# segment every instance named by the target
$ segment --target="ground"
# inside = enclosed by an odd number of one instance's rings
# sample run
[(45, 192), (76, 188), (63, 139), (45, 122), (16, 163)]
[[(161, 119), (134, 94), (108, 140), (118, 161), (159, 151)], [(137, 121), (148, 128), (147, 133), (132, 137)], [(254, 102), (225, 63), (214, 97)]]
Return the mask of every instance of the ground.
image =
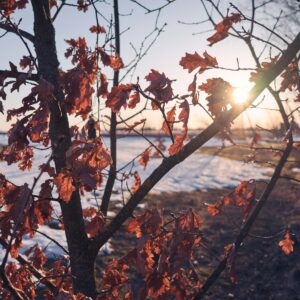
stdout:
[[(280, 179), (272, 193), (240, 250), (236, 260), (237, 284), (231, 284), (227, 272), (223, 272), (223, 274), (207, 294), (204, 299), (300, 299), (300, 248), (298, 240), (300, 239), (300, 187), (299, 183), (284, 179)], [(199, 274), (204, 281), (218, 263), (224, 252), (224, 246), (234, 241), (242, 221), (242, 213), (240, 208), (228, 207), (225, 212), (218, 216), (212, 217), (207, 211), (206, 203), (215, 203), (218, 198), (227, 194), (230, 190), (219, 190), (199, 191), (191, 192), (151, 194), (144, 200), (148, 207), (159, 207), (163, 209), (166, 216), (176, 208), (175, 212), (184, 209), (192, 208), (202, 216), (203, 220), (202, 230), (205, 242), (198, 257), (195, 257), (194, 263)], [(112, 245), (114, 249), (114, 257), (119, 257), (123, 255), (135, 245), (135, 238), (124, 229), (117, 233), (112, 240)], [(233, 159), (243, 159), (253, 151), (241, 146), (235, 146), (222, 150), (212, 147), (201, 150), (203, 155), (215, 153)], [(293, 254), (285, 255), (277, 243), (283, 238), (285, 228), (289, 228), (294, 235), (295, 245)], [(295, 150), (290, 158), (290, 162), (284, 170), (285, 175), (297, 177), (297, 172), (293, 171), (297, 164), (296, 160), (299, 156), (299, 150)], [(256, 153), (256, 161), (269, 161), (268, 165), (273, 164), (279, 157), (261, 150)], [(266, 182), (258, 182), (258, 199), (265, 186)], [(99, 259), (99, 267), (107, 263), (110, 259)]]

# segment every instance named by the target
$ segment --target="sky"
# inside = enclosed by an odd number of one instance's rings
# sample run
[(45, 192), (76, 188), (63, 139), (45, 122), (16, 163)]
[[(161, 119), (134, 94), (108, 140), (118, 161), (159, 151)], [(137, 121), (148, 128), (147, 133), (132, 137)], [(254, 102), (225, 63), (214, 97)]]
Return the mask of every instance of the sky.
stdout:
[[(216, 57), (220, 65), (226, 67), (237, 67), (237, 58), (241, 67), (254, 67), (254, 63), (247, 48), (242, 42), (230, 37), (212, 47), (208, 47), (207, 37), (213, 34), (212, 27), (208, 21), (197, 25), (185, 25), (180, 22), (200, 22), (208, 19), (199, 0), (177, 0), (162, 10), (158, 20), (157, 27), (161, 27), (166, 23), (164, 30), (144, 57), (139, 63), (133, 75), (125, 77), (123, 82), (136, 82), (138, 77), (140, 83), (143, 88), (147, 87), (144, 77), (153, 69), (165, 73), (168, 78), (177, 80), (173, 83), (175, 94), (186, 94), (188, 86), (193, 81), (193, 75), (182, 69), (179, 62), (186, 52), (192, 53), (196, 51), (201, 55), (205, 50), (211, 55)], [(129, 0), (120, 0), (121, 50), (121, 56), (126, 66), (135, 55), (133, 48), (139, 49), (146, 36), (153, 31), (156, 25), (156, 13), (146, 14), (144, 9)], [(73, 7), (64, 7), (55, 21), (57, 47), (58, 55), (61, 67), (65, 70), (71, 67), (70, 62), (65, 59), (64, 54), (67, 47), (65, 39), (85, 37), (91, 47), (95, 46), (95, 35), (90, 33), (88, 29), (96, 24), (93, 10), (83, 13), (78, 11)], [(22, 56), (27, 54), (26, 50), (20, 39), (13, 34), (8, 34), (0, 39), (1, 54), (0, 59), (0, 69), (7, 69), (10, 61), (17, 64)], [(259, 125), (265, 127), (272, 127), (277, 125), (280, 117), (277, 112), (266, 111), (262, 109), (250, 109), (235, 121), (236, 126)], [(245, 92), (253, 85), (248, 81), (249, 71), (232, 72), (219, 70), (211, 70), (201, 75), (198, 80), (198, 84), (204, 83), (208, 77), (221, 77)], [(190, 128), (204, 127), (212, 121), (200, 107), (194, 107), (191, 111)], [(19, 22), (22, 29), (33, 32), (33, 17), (30, 6), (25, 10), (20, 10), (14, 16), (14, 21)], [(20, 100), (29, 92), (30, 86), (19, 93), (10, 94), (4, 104), (5, 109), (17, 107), (21, 104)], [(105, 18), (99, 18), (100, 24), (106, 27), (109, 23), (112, 13), (112, 0), (107, 1), (99, 5), (99, 9)], [(142, 117), (146, 117), (148, 121), (147, 126), (161, 128), (162, 121), (157, 112), (145, 112)], [(145, 0), (139, 2), (149, 7), (157, 7), (166, 2), (163, 0)], [(0, 130), (7, 131), (11, 123), (6, 123), (5, 116), (0, 115)], [(242, 11), (246, 11), (248, 1), (241, 0), (236, 2)], [(262, 107), (273, 106), (272, 101), (267, 94)], [(225, 15), (228, 1), (221, 1), (221, 9)], [(71, 124), (83, 124), (80, 118), (71, 118)], [(200, 93), (200, 103), (206, 105), (205, 94)], [(145, 41), (145, 48), (152, 42), (154, 35), (152, 35)], [(109, 114), (108, 109), (102, 109), (101, 113), (102, 117)], [(109, 72), (108, 67), (103, 67), (104, 73)], [(266, 51), (263, 56), (267, 57), (269, 53)], [(132, 112), (125, 111), (125, 116)], [(69, 0), (68, 4), (77, 2)], [(94, 109), (96, 114), (97, 106), (95, 105)], [(214, 15), (217, 21), (221, 20)], [(100, 106), (104, 108), (104, 102)], [(0, 31), (0, 35), (4, 32)]]

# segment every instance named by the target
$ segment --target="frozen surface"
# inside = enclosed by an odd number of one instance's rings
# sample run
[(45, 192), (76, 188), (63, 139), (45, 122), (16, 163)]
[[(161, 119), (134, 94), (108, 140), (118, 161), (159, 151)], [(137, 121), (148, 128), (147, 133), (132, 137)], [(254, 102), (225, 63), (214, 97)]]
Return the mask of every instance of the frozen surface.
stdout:
[[(156, 193), (167, 192), (205, 190), (214, 188), (218, 189), (228, 187), (235, 187), (241, 180), (256, 179), (266, 179), (266, 173), (273, 169), (267, 168), (261, 168), (253, 164), (248, 164), (216, 156), (210, 156), (196, 153), (175, 167), (151, 190)], [(137, 161), (127, 164), (143, 152), (146, 147), (150, 145), (143, 139), (136, 137), (128, 137), (118, 139), (118, 168), (127, 173), (131, 170), (137, 170), (141, 177), (142, 181), (149, 176), (154, 169), (160, 164), (161, 159), (157, 158), (151, 158), (145, 171)], [(35, 154), (33, 167), (30, 172), (20, 172), (16, 165), (7, 166), (4, 162), (0, 162), (0, 173), (4, 174), (6, 178), (21, 186), (25, 183), (31, 185), (34, 179), (39, 173), (38, 166), (48, 158), (50, 154), (49, 150), (43, 151), (35, 150)], [(24, 238), (24, 249), (21, 253), (35, 242), (39, 243), (45, 249), (48, 256), (55, 256), (64, 254), (62, 249), (45, 237), (38, 233), (33, 239)], [(63, 231), (44, 225), (39, 228), (40, 231), (50, 236), (61, 244), (63, 247), (67, 247)], [(81, 201), (84, 208), (92, 205), (96, 205), (93, 195), (86, 194)], [(121, 185), (118, 181), (111, 200), (122, 200)], [(213, 139), (206, 145), (213, 146), (221, 146), (222, 142), (217, 139)], [(102, 254), (111, 252), (111, 247), (108, 242), (102, 249)], [(7, 144), (6, 137), (0, 134), (0, 144)], [(131, 177), (128, 181), (128, 187), (133, 186), (133, 180)], [(55, 209), (56, 216), (60, 214), (59, 208), (56, 204)], [(40, 186), (38, 184), (34, 193), (39, 193)], [(108, 139), (104, 139), (105, 146), (108, 146)], [(99, 200), (101, 196), (101, 190), (97, 193)], [(129, 196), (129, 192), (124, 192), (125, 198)], [(41, 184), (46, 177), (45, 174), (40, 181)], [(154, 143), (154, 138), (150, 140)], [(117, 203), (119, 208), (121, 203)]]

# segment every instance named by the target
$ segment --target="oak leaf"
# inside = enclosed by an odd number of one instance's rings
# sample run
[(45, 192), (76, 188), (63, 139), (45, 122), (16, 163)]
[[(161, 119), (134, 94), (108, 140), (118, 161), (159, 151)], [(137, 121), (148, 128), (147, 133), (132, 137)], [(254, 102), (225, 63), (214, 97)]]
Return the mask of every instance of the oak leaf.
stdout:
[(242, 20), (242, 16), (238, 13), (232, 13), (231, 16), (227, 16), (219, 23), (215, 26), (216, 33), (206, 40), (210, 42), (209, 46), (211, 46), (216, 43), (226, 38), (229, 34), (228, 32), (234, 24), (239, 22)]
[(143, 152), (138, 161), (144, 168), (145, 170), (146, 168), (146, 167), (149, 161), (151, 150), (150, 146), (149, 148), (148, 148)]
[(287, 255), (288, 255), (293, 252), (294, 248), (293, 246), (295, 242), (292, 240), (291, 235), (289, 231), (288, 230), (285, 234), (284, 239), (279, 242), (278, 244), (282, 249), (283, 252)]
[(197, 68), (199, 68), (198, 74), (199, 73), (200, 74), (204, 72), (208, 67), (214, 67), (218, 65), (216, 58), (215, 58), (211, 56), (205, 51), (202, 58), (202, 56), (201, 56), (196, 52), (193, 54), (186, 53), (185, 57), (181, 58), (180, 64), (184, 69), (188, 69), (189, 74)]
[(231, 103), (232, 103), (232, 99), (233, 87), (226, 81), (221, 78), (210, 78), (212, 79), (207, 79), (206, 83), (203, 83), (203, 84), (199, 86), (200, 90), (201, 90), (207, 93), (209, 95), (205, 98), (208, 102), (207, 106), (209, 110), (212, 114), (215, 117), (219, 116), (223, 111), (227, 111), (227, 105)]
[(127, 102), (129, 98), (130, 93), (134, 87), (134, 85), (132, 84), (121, 84), (118, 86), (112, 87), (112, 91), (108, 94), (106, 102), (106, 106), (111, 108), (113, 112), (119, 112), (122, 107), (126, 108), (127, 106)]
[[(166, 135), (170, 135), (170, 132), (169, 127), (172, 131), (174, 126), (176, 111), (176, 105), (175, 105), (167, 112), (166, 119), (163, 123), (162, 128), (164, 131)], [(168, 121), (168, 125), (167, 123)]]
[(160, 73), (156, 70), (152, 69), (150, 73), (145, 77), (146, 80), (150, 82), (150, 84), (145, 90), (145, 92), (150, 92), (155, 97), (156, 101), (165, 103), (171, 100), (173, 96), (173, 90), (171, 86), (171, 84), (173, 80), (168, 79), (164, 73)]
[(97, 25), (93, 25), (90, 29), (90, 32), (95, 33), (106, 33), (106, 29), (102, 26)]
[(183, 127), (187, 132), (188, 126), (189, 113), (190, 111), (189, 104), (187, 100), (186, 100), (182, 102), (179, 107), (180, 108), (182, 109), (178, 117), (179, 121), (181, 121), (183, 123)]
[(190, 91), (191, 92), (192, 100), (193, 105), (197, 105), (199, 102), (199, 94), (197, 92), (197, 86), (196, 88), (197, 80), (197, 76), (195, 73), (194, 78), (192, 82), (188, 87), (188, 91)]
[(175, 136), (174, 141), (174, 143), (170, 146), (168, 150), (170, 155), (174, 155), (178, 153), (183, 147), (184, 140), (187, 138), (187, 130), (183, 130), (179, 135)]
[(54, 182), (57, 187), (58, 192), (61, 199), (66, 202), (70, 201), (73, 193), (76, 189), (74, 185), (73, 186), (74, 181), (69, 171), (65, 170), (63, 170), (54, 178)]

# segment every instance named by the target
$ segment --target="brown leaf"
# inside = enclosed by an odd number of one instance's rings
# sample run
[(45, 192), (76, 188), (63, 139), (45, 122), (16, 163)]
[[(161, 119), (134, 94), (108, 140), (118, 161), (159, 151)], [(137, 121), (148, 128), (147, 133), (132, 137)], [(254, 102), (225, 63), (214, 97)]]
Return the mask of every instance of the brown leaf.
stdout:
[(294, 242), (291, 238), (291, 235), (289, 231), (288, 230), (285, 234), (284, 239), (279, 242), (278, 244), (282, 249), (283, 252), (287, 255), (288, 255), (293, 252), (294, 249), (293, 244), (294, 246)]
[(132, 90), (134, 86), (131, 84), (121, 84), (121, 85), (113, 87), (111, 91), (108, 95), (107, 97), (106, 106), (111, 108), (113, 112), (119, 112), (122, 107), (126, 108), (127, 106), (127, 102), (129, 98), (130, 93)]
[(106, 29), (102, 26), (93, 25), (90, 29), (90, 32), (95, 33), (106, 33)]
[(207, 79), (206, 83), (203, 83), (203, 84), (199, 86), (200, 90), (201, 90), (207, 93), (209, 95), (205, 98), (208, 102), (208, 108), (212, 115), (216, 117), (220, 115), (222, 112), (227, 110), (227, 105), (231, 103), (232, 101), (232, 97), (233, 87), (226, 81), (221, 78), (213, 78), (211, 79)]
[(170, 146), (168, 150), (170, 155), (174, 155), (176, 154), (182, 149), (184, 140), (187, 138), (187, 130), (183, 130), (180, 135), (175, 136), (174, 143)]
[(179, 121), (183, 122), (183, 127), (187, 132), (188, 128), (188, 124), (189, 114), (190, 110), (188, 101), (186, 99), (185, 101), (181, 103), (179, 107), (182, 109), (178, 117)]
[(188, 69), (189, 74), (197, 68), (201, 68), (199, 70), (199, 74), (203, 73), (208, 67), (214, 67), (218, 65), (216, 58), (210, 56), (205, 50), (203, 58), (196, 52), (193, 54), (186, 53), (185, 57), (182, 57), (180, 64), (184, 69)]
[(193, 105), (197, 105), (199, 102), (199, 96), (197, 92), (197, 86), (196, 88), (197, 80), (197, 75), (195, 74), (193, 81), (189, 86), (187, 90), (191, 92), (192, 100)]
[(73, 193), (76, 189), (74, 185), (73, 184), (74, 181), (70, 173), (66, 170), (62, 170), (54, 179), (54, 182), (57, 187), (58, 192), (61, 199), (66, 202), (70, 201)]
[(164, 73), (160, 73), (157, 71), (152, 69), (150, 73), (144, 78), (151, 83), (150, 84), (146, 89), (145, 92), (149, 92), (154, 95), (156, 101), (165, 103), (171, 100), (173, 96), (173, 90), (171, 86), (172, 80), (168, 79), (165, 75)]
[[(171, 130), (173, 130), (175, 120), (176, 110), (176, 105), (174, 105), (172, 109), (168, 111), (167, 116), (166, 114), (166, 119), (168, 119), (163, 122), (162, 128), (164, 131), (166, 135), (170, 135), (170, 133), (169, 128), (170, 127)], [(167, 121), (169, 125), (168, 128)]]
[(146, 168), (146, 167), (149, 161), (151, 149), (150, 147), (144, 151), (138, 161), (144, 168), (145, 170)]
[(134, 186), (131, 187), (132, 192), (134, 193), (140, 188), (141, 184), (141, 179), (137, 171), (134, 171), (133, 175), (134, 177)]
[(231, 16), (227, 16), (219, 23), (215, 26), (216, 33), (206, 40), (210, 42), (209, 46), (211, 46), (216, 43), (226, 38), (229, 34), (228, 32), (233, 25), (234, 24), (239, 22), (242, 20), (242, 16), (238, 13), (232, 13)]

